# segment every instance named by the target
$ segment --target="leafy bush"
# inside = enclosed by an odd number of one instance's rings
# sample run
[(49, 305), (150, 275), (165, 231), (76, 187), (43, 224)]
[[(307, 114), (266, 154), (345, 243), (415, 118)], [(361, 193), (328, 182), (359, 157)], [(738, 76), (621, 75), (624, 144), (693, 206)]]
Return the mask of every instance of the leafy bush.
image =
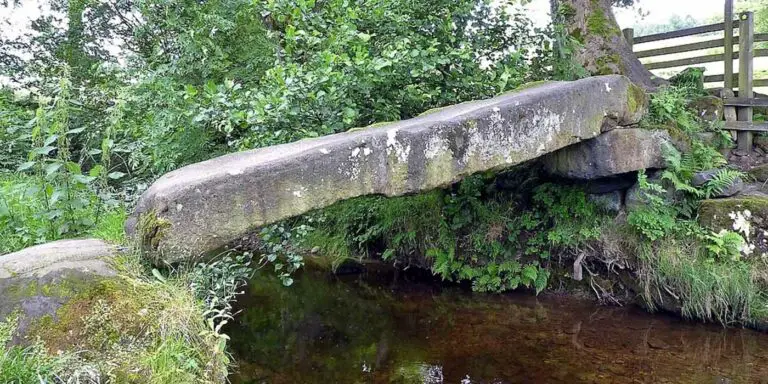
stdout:
[(34, 115), (34, 108), (33, 103), (29, 100), (19, 100), (10, 89), (0, 88), (0, 173), (7, 171), (15, 170), (23, 161), (31, 147), (31, 137), (27, 125)]

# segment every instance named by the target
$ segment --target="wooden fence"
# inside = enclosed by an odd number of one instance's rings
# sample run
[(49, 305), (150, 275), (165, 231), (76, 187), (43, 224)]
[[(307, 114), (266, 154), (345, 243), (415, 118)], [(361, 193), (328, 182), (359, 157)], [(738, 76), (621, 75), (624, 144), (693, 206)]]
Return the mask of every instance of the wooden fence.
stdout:
[[(739, 151), (751, 151), (754, 131), (768, 131), (768, 123), (752, 122), (752, 107), (768, 107), (768, 98), (754, 98), (753, 87), (768, 86), (768, 79), (754, 79), (753, 57), (768, 57), (768, 49), (754, 49), (755, 42), (768, 42), (768, 34), (754, 34), (754, 16), (752, 12), (743, 12), (734, 21), (732, 0), (725, 0), (724, 22), (664, 33), (635, 37), (632, 29), (623, 30), (624, 37), (631, 48), (638, 44), (723, 31), (725, 37), (698, 42), (653, 49), (634, 51), (637, 58), (644, 58), (716, 48), (723, 48), (723, 53), (705, 55), (644, 64), (648, 70), (687, 66), (724, 61), (724, 74), (704, 76), (704, 83), (724, 82), (724, 90), (722, 94), (724, 105), (725, 129), (736, 132)], [(739, 64), (738, 72), (734, 73), (732, 60), (738, 60)], [(733, 92), (736, 83), (738, 87), (738, 98)], [(738, 29), (738, 36), (734, 36), (734, 29)], [(734, 51), (734, 45), (738, 46), (738, 51)]]

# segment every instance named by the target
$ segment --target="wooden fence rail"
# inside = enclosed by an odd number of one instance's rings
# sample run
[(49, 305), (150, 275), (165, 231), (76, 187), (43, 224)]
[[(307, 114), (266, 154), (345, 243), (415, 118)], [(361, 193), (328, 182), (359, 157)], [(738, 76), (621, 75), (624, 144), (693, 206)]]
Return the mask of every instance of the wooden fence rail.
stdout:
[[(754, 49), (755, 42), (768, 42), (768, 34), (754, 34), (754, 17), (752, 12), (743, 12), (734, 21), (733, 12), (733, 0), (725, 0), (724, 22), (651, 35), (635, 37), (632, 29), (623, 30), (623, 36), (638, 58), (647, 58), (710, 49), (723, 48), (723, 53), (705, 55), (655, 62), (643, 63), (648, 70), (681, 67), (714, 62), (724, 62), (724, 74), (704, 76), (704, 83), (723, 82), (725, 87), (721, 94), (724, 100), (726, 122), (725, 128), (736, 133), (738, 151), (751, 151), (754, 131), (768, 132), (768, 123), (752, 123), (753, 107), (768, 107), (768, 99), (754, 99), (753, 86), (768, 86), (768, 79), (754, 79), (754, 57), (768, 57), (768, 49)], [(635, 45), (689, 36), (712, 33), (723, 31), (725, 37), (697, 42), (653, 49), (635, 50)], [(732, 60), (738, 60), (739, 64), (738, 72), (734, 72)], [(734, 84), (738, 84), (738, 97), (734, 97)], [(738, 35), (734, 36), (734, 29), (738, 29)], [(734, 51), (734, 46), (738, 46), (738, 51)]]

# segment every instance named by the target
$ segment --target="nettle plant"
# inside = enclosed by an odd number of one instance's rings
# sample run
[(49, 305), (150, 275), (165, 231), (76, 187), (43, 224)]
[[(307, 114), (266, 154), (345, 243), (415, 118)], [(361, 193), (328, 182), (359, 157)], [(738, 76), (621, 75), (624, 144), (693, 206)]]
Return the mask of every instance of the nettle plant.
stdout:
[[(108, 156), (111, 140), (106, 136), (101, 149), (79, 148), (80, 161), (74, 161), (71, 151), (73, 139), (84, 133), (85, 127), (71, 128), (70, 117), (73, 107), (71, 100), (69, 80), (64, 75), (59, 82), (56, 96), (51, 103), (40, 103), (31, 126), (31, 137), (32, 147), (28, 155), (27, 161), (18, 166), (17, 171), (27, 174), (29, 182), (24, 185), (23, 195), (41, 208), (32, 212), (33, 219), (46, 224), (33, 229), (25, 224), (26, 219), (16, 212), (11, 204), (4, 204), (4, 209), (0, 209), (0, 220), (5, 218), (11, 221), (19, 221), (15, 226), (17, 235), (27, 242), (37, 242), (82, 234), (93, 228), (116, 201), (111, 201), (107, 193), (109, 180), (122, 178), (124, 174), (120, 172), (108, 172), (109, 166)], [(101, 162), (94, 163), (87, 155), (93, 156), (106, 152), (107, 156), (101, 156)], [(86, 160), (90, 160), (89, 168), (86, 173), (82, 167)]]

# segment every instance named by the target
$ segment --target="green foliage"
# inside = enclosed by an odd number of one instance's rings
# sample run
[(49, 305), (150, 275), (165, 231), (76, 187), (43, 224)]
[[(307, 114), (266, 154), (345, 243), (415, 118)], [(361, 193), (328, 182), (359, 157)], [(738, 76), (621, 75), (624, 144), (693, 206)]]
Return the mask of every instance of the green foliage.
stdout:
[(706, 94), (704, 90), (704, 75), (705, 67), (690, 67), (685, 69), (671, 78), (670, 79), (670, 84), (675, 87), (679, 88), (683, 88), (694, 94)]
[(716, 259), (737, 261), (741, 256), (741, 251), (740, 251), (746, 242), (742, 236), (736, 232), (723, 230), (722, 232), (705, 235), (705, 238), (708, 242), (706, 249), (711, 257)]
[(687, 106), (689, 98), (696, 93), (695, 88), (685, 87), (667, 87), (662, 90), (650, 95), (649, 112), (644, 118), (640, 125), (655, 127), (656, 126), (670, 126), (679, 129), (685, 134), (689, 134), (701, 131), (701, 126), (697, 119), (697, 117)]
[[(62, 78), (57, 95), (50, 105), (40, 105), (36, 113), (30, 135), (31, 141), (27, 161), (18, 165), (19, 174), (0, 173), (0, 229), (0, 233), (4, 235), (0, 241), (0, 253), (10, 252), (28, 246), (56, 239), (79, 236), (102, 226), (105, 217), (110, 220), (109, 225), (99, 230), (102, 235), (118, 240), (122, 239), (121, 230), (116, 229), (115, 216), (121, 217), (122, 208), (106, 194), (108, 180), (121, 177), (120, 173), (110, 173), (103, 164), (92, 164), (92, 158), (82, 157), (88, 151), (81, 147), (79, 162), (73, 161), (72, 142), (84, 129), (70, 127), (70, 85), (66, 78)], [(83, 171), (83, 165), (91, 166), (87, 173)]]
[[(673, 300), (679, 302), (683, 315), (687, 317), (719, 322), (725, 325), (750, 324), (755, 320), (765, 318), (767, 301), (765, 293), (754, 276), (758, 267), (746, 262), (725, 257), (715, 261), (710, 256), (710, 252), (717, 250), (722, 255), (733, 255), (733, 250), (724, 250), (714, 242), (707, 245), (706, 250), (698, 239), (683, 239), (668, 238), (654, 245), (647, 244), (640, 249), (640, 280), (644, 288), (643, 297), (651, 309), (657, 308), (657, 303)], [(721, 236), (717, 243), (725, 247), (729, 247), (738, 242), (732, 234)]]
[(649, 182), (647, 177), (643, 171), (638, 173), (638, 185), (643, 199), (647, 204), (630, 212), (627, 219), (629, 225), (648, 240), (655, 241), (665, 236), (673, 231), (676, 227), (676, 212), (673, 206), (670, 206), (665, 200), (666, 190), (660, 185)]
[(11, 89), (0, 88), (0, 173), (16, 169), (23, 161), (31, 147), (31, 136), (29, 132), (26, 128), (27, 123), (33, 118), (35, 108), (32, 102), (29, 100), (17, 98)]
[[(677, 139), (689, 145), (684, 154), (671, 147), (665, 149), (666, 168), (656, 182), (650, 182), (644, 172), (639, 172), (638, 181), (644, 204), (628, 214), (628, 225), (646, 241), (641, 243), (639, 249), (640, 266), (638, 271), (645, 301), (652, 310), (661, 304), (668, 308), (680, 305), (683, 316), (730, 324), (748, 324), (766, 316), (766, 296), (756, 279), (764, 267), (762, 262), (746, 257), (747, 242), (741, 234), (732, 231), (710, 232), (694, 221), (700, 200), (716, 196), (731, 185), (737, 178), (744, 177), (742, 172), (724, 167), (727, 161), (716, 149), (698, 140), (695, 133), (703, 131), (702, 124), (686, 106), (688, 97), (696, 94), (697, 89), (686, 86), (668, 88), (651, 97), (651, 113), (644, 123), (667, 125), (680, 135)], [(692, 182), (696, 172), (718, 170), (704, 185), (694, 186)], [(699, 72), (690, 75), (698, 82)]]
[(474, 290), (496, 292), (524, 287), (532, 288), (538, 293), (546, 287), (550, 274), (547, 266), (551, 254), (557, 250), (575, 249), (599, 237), (604, 216), (587, 200), (585, 194), (577, 189), (546, 184), (536, 187), (533, 192), (522, 190), (530, 187), (532, 174), (522, 170), (516, 170), (502, 176), (516, 178), (524, 188), (514, 193), (496, 189), (496, 177), (473, 176), (464, 180), (449, 190), (438, 190), (418, 195), (392, 198), (370, 197), (340, 203), (312, 216), (318, 227), (304, 242), (305, 247), (319, 246), (324, 254), (333, 256), (340, 251), (345, 258), (355, 255), (360, 257), (376, 255), (402, 265), (424, 265), (424, 255), (432, 266), (433, 273), (447, 280), (470, 280)]
[(275, 271), (285, 286), (289, 286), (293, 283), (292, 274), (303, 266), (303, 257), (292, 247), (292, 243), (301, 242), (313, 228), (308, 225), (302, 224), (291, 227), (285, 226), (283, 222), (262, 228), (260, 235), (260, 240), (259, 249), (261, 252), (260, 265), (272, 264)]

